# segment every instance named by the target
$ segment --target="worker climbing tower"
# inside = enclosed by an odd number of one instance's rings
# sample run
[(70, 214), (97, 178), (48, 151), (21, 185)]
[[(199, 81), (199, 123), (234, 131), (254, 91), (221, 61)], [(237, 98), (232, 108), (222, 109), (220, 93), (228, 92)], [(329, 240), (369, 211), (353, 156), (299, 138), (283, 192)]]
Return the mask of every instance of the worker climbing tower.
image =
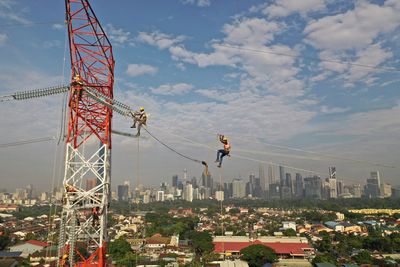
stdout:
[[(110, 198), (111, 129), (112, 109), (104, 102), (98, 102), (89, 96), (89, 90), (93, 94), (99, 93), (109, 99), (113, 100), (114, 62), (111, 44), (87, 0), (65, 0), (66, 12), (66, 22), (68, 30), (71, 66), (71, 81), (69, 98), (68, 131), (66, 141), (65, 172), (63, 182), (64, 191), (63, 206), (61, 217), (58, 253), (58, 266), (106, 266), (105, 251), (107, 243), (107, 214)], [(94, 188), (86, 187), (87, 179), (97, 179)]]

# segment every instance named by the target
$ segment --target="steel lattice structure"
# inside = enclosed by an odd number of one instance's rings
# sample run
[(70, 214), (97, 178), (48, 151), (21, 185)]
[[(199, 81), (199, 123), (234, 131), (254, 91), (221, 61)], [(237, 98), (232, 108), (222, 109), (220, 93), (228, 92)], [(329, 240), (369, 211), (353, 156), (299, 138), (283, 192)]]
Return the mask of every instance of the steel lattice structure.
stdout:
[[(71, 65), (71, 80), (69, 102), (69, 112), (68, 131), (66, 143), (65, 172), (63, 182), (64, 189), (63, 208), (61, 216), (58, 255), (58, 266), (106, 266), (105, 252), (107, 243), (107, 213), (110, 197), (110, 167), (111, 145), (111, 128), (112, 110), (106, 102), (101, 103), (90, 97), (88, 91), (100, 94), (109, 99), (113, 99), (114, 63), (111, 44), (87, 0), (66, 0), (66, 21), (68, 28)], [(91, 188), (86, 188), (86, 179), (96, 179), (95, 187)], [(94, 149), (87, 144), (92, 142), (101, 144)]]

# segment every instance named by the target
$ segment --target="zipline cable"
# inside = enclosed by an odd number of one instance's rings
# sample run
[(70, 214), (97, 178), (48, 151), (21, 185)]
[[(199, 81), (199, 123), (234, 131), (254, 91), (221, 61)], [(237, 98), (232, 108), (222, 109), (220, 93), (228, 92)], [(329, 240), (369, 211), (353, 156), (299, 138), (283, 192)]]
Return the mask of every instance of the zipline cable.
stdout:
[[(260, 137), (248, 136), (231, 135), (231, 137), (236, 139), (247, 140), (251, 137), (251, 143), (257, 143), (262, 144), (266, 146), (274, 147), (280, 149), (289, 150), (293, 151), (306, 153), (315, 155), (320, 156), (326, 158), (330, 158), (340, 160), (349, 161), (366, 164), (382, 167), (389, 168), (398, 169), (400, 168), (393, 165), (370, 161), (351, 158), (339, 156), (336, 155), (312, 151), (300, 148), (274, 144), (262, 141), (256, 140)], [(259, 154), (268, 153), (266, 152), (245, 150), (243, 149), (234, 149), (237, 151), (241, 150), (248, 153)], [(215, 132), (211, 132), (199, 130), (200, 131), (209, 134), (215, 134)], [(309, 158), (315, 160), (317, 159)]]

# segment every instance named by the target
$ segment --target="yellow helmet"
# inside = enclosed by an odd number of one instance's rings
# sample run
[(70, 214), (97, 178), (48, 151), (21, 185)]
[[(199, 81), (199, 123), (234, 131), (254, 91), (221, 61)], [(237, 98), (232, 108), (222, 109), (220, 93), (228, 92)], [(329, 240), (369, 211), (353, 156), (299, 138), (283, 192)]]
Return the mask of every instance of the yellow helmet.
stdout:
[(228, 138), (227, 137), (223, 137), (223, 141), (228, 141)]
[(144, 107), (140, 107), (139, 109), (140, 111), (144, 111)]

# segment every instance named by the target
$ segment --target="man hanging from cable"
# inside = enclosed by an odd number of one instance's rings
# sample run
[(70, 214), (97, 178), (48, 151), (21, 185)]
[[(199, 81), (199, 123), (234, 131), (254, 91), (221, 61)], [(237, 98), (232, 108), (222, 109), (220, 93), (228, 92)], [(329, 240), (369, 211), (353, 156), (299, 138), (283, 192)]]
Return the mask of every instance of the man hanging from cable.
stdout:
[(140, 136), (140, 132), (142, 125), (146, 125), (147, 119), (147, 115), (145, 111), (144, 112), (144, 107), (140, 107), (139, 110), (140, 111), (131, 112), (131, 114), (133, 118), (134, 121), (132, 126), (130, 127), (132, 128), (136, 128), (136, 124), (138, 123), (136, 138)]
[(219, 162), (218, 168), (219, 167), (221, 167), (222, 161), (224, 156), (229, 156), (230, 150), (231, 150), (231, 146), (227, 138), (223, 135), (219, 134), (219, 138), (220, 142), (225, 146), (222, 147), (224, 148), (217, 151), (217, 158), (215, 162)]

